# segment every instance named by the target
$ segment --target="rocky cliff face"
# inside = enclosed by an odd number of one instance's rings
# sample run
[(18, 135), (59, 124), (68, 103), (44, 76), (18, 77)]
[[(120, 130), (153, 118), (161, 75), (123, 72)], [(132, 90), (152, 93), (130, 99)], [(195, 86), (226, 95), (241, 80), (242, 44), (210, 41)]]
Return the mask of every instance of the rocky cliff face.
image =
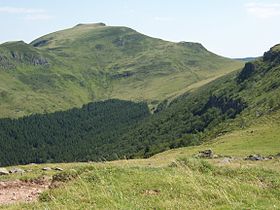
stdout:
[(24, 53), (17, 51), (11, 51), (10, 54), (10, 58), (15, 61), (17, 62), (26, 63), (33, 65), (47, 65), (48, 63), (47, 59), (37, 54), (29, 53), (31, 54), (25, 53)]
[(237, 80), (239, 83), (244, 82), (244, 81), (249, 79), (255, 75), (259, 75), (263, 76), (264, 75), (274, 68), (280, 65), (280, 44), (278, 44), (270, 49), (270, 50), (264, 53), (263, 57), (253, 62), (249, 62), (245, 64), (244, 68), (242, 70), (238, 75)]
[(12, 42), (10, 43), (6, 43), (0, 46), (0, 68), (4, 69), (8, 69), (15, 68), (18, 64), (23, 65), (44, 66), (49, 65), (48, 59), (46, 57), (31, 46), (23, 42)]
[(238, 83), (239, 82), (242, 82), (249, 78), (252, 74), (253, 75), (256, 69), (255, 65), (253, 63), (249, 62), (247, 63), (246, 63), (244, 68), (243, 69), (239, 74), (237, 78)]
[(268, 52), (264, 53), (263, 60), (265, 62), (272, 62), (272, 64), (280, 64), (280, 44), (277, 45), (271, 48)]

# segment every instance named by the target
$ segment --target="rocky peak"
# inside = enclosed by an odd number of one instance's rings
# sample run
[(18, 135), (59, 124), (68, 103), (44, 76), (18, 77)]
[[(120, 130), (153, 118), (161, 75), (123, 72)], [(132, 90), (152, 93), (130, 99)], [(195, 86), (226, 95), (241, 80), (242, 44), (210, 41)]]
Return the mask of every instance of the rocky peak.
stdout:
[(242, 82), (246, 80), (252, 75), (253, 75), (256, 69), (255, 65), (253, 64), (255, 63), (249, 62), (248, 63), (247, 62), (242, 70), (239, 74), (237, 78), (238, 82)]
[(191, 49), (197, 52), (208, 52), (206, 48), (200, 43), (192, 42), (188, 42), (182, 41), (178, 43), (178, 45), (186, 47)]
[(87, 24), (83, 24), (81, 23), (76, 25), (75, 28), (78, 27), (102, 27), (106, 26), (106, 24), (101, 22), (99, 23), (95, 23)]
[(5, 43), (0, 46), (0, 68), (4, 69), (8, 69), (15, 68), (16, 64), (18, 63), (30, 65), (39, 66), (47, 65), (49, 64), (47, 58), (46, 58), (32, 46), (21, 41), (19, 42), (11, 42)]
[(280, 44), (279, 44), (277, 45), (276, 45), (269, 50), (269, 51), (264, 53), (263, 60), (265, 62), (271, 62), (275, 64), (280, 64)]

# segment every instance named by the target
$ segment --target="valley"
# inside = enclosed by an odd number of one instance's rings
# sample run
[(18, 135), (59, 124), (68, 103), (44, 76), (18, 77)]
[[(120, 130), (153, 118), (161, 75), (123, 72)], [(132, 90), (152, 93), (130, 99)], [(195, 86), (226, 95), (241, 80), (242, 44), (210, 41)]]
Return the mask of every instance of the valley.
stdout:
[(29, 44), (22, 42), (10, 42), (0, 45), (0, 100), (0, 118), (10, 117), (15, 118), (29, 115), (33, 113), (48, 113), (70, 109), (90, 102), (115, 98), (119, 99), (137, 101), (146, 101), (151, 109), (155, 108), (162, 100), (175, 95), (191, 86), (199, 86), (201, 81), (207, 81), (243, 67), (243, 62), (221, 57), (210, 52), (200, 44), (187, 42), (174, 43), (146, 36), (126, 27), (107, 26), (101, 22), (97, 24), (80, 24), (72, 28), (52, 33), (35, 40)]
[[(271, 118), (273, 123), (266, 123), (262, 126), (253, 125), (241, 131), (236, 131), (217, 138), (198, 146), (170, 150), (147, 159), (119, 160), (108, 162), (69, 163), (43, 164), (16, 166), (26, 170), (32, 170), (23, 174), (12, 174), (8, 176), (0, 176), (0, 183), (9, 180), (22, 180), (26, 183), (44, 179), (56, 184), (39, 195), (39, 201), (34, 203), (27, 202), (23, 200), (15, 201), (10, 205), (1, 206), (7, 209), (28, 209), (32, 208), (41, 209), (45, 208), (54, 209), (61, 209), (94, 208), (101, 209), (112, 208), (116, 209), (155, 208), (166, 208), (170, 209), (187, 208), (203, 209), (207, 208), (212, 209), (254, 208), (259, 209), (278, 209), (280, 193), (279, 188), (280, 158), (276, 157), (270, 160), (252, 161), (243, 159), (250, 154), (260, 154), (264, 156), (276, 155), (279, 147), (279, 132), (275, 116), (261, 117), (259, 121), (268, 122)], [(198, 159), (193, 157), (199, 152), (210, 148), (221, 157), (210, 159)], [(53, 170), (43, 172), (42, 168), (52, 168), (61, 167), (64, 171), (60, 172)], [(7, 169), (15, 168), (12, 166)], [(42, 186), (46, 183), (42, 182)]]
[(22, 41), (2, 43), (0, 47), (0, 208), (9, 209), (280, 209), (280, 203), (280, 119), (280, 44), (273, 46), (260, 57), (237, 59), (224, 58), (209, 51), (201, 44), (193, 42), (171, 42), (147, 36), (127, 27), (119, 26), (108, 26), (103, 23), (79, 24), (71, 28), (51, 33), (34, 40), (29, 44)]

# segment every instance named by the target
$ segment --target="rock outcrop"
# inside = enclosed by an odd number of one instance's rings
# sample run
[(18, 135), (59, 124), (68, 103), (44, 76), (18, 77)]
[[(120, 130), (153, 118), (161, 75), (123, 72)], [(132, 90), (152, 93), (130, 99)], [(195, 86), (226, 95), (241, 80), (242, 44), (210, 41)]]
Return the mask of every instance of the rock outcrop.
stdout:
[(9, 173), (9, 171), (5, 168), (0, 168), (0, 175), (8, 175)]
[(213, 158), (217, 156), (213, 154), (215, 153), (210, 149), (206, 150), (200, 151), (199, 152), (196, 156), (198, 158)]
[(18, 168), (12, 168), (14, 169), (10, 169), (9, 172), (10, 173), (14, 174), (15, 173), (25, 173), (25, 170)]

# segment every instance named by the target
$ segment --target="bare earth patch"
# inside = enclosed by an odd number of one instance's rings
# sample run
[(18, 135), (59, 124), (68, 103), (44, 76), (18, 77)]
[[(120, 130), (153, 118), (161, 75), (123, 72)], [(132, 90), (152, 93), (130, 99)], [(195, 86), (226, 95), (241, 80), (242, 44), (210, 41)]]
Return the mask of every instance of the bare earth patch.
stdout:
[(44, 178), (44, 179), (37, 180), (33, 181), (22, 181), (18, 180), (10, 181), (1, 181), (0, 184), (0, 205), (10, 204), (20, 202), (31, 202), (37, 200), (38, 196), (45, 190), (49, 187), (50, 183), (50, 180)]
[(160, 194), (160, 190), (154, 189), (156, 190), (145, 190), (143, 194), (146, 195), (156, 195)]

